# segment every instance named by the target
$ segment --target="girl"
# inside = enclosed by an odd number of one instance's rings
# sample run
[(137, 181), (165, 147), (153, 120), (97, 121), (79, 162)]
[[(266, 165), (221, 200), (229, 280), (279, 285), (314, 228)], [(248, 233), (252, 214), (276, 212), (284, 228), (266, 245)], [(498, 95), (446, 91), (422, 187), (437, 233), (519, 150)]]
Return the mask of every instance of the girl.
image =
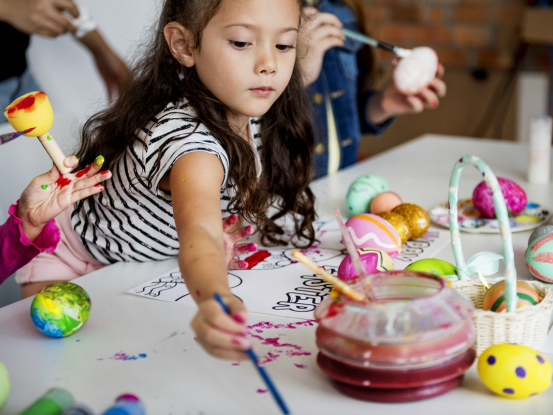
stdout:
[[(155, 38), (135, 68), (132, 79), (113, 106), (90, 119), (85, 125), (79, 154), (85, 164), (101, 148), (114, 176), (103, 194), (77, 204), (72, 216), (72, 224), (92, 260), (106, 264), (121, 261), (140, 261), (159, 260), (177, 256), (183, 277), (199, 309), (192, 323), (199, 342), (210, 354), (229, 359), (246, 358), (245, 350), (252, 345), (245, 336), (246, 313), (243, 304), (230, 293), (227, 280), (228, 249), (226, 258), (221, 218), (234, 214), (257, 226), (263, 241), (274, 244), (283, 243), (293, 237), (299, 247), (314, 242), (314, 197), (308, 186), (311, 178), (311, 155), (313, 139), (304, 87), (295, 61), (301, 6), (298, 0), (165, 0)], [(290, 213), (297, 215), (293, 235), (288, 235), (275, 221)], [(232, 312), (233, 318), (226, 315), (212, 296), (219, 292)], [(271, 215), (266, 212), (271, 205), (275, 208)]]

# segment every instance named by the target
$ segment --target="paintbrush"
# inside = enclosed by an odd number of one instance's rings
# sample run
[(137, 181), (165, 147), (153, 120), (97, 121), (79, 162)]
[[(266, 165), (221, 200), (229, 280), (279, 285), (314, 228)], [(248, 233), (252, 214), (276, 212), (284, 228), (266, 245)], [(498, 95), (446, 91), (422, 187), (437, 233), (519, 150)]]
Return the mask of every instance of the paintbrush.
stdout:
[(406, 58), (411, 54), (411, 50), (388, 44), (372, 38), (357, 32), (353, 31), (343, 28), (342, 31), (344, 35), (351, 38), (368, 45), (386, 50), (393, 53), (397, 56), (402, 58)]
[(292, 256), (302, 263), (308, 267), (317, 274), (321, 276), (324, 280), (330, 283), (339, 290), (339, 291), (357, 301), (362, 301), (366, 299), (365, 295), (354, 289), (349, 285), (313, 262), (300, 252), (296, 250), (292, 251)]
[[(268, 374), (265, 370), (265, 368), (259, 364), (259, 359), (251, 347), (247, 351), (248, 355), (254, 364), (265, 383), (267, 387), (270, 391), (278, 405), (284, 414), (288, 415), (290, 413), (286, 405)], [(230, 316), (232, 315), (228, 307), (218, 293), (214, 293), (214, 297), (215, 299), (226, 313)]]
[(342, 217), (338, 209), (335, 209), (334, 212), (342, 233), (342, 238), (355, 269), (358, 277), (365, 285), (365, 293), (370, 301), (374, 300), (374, 292), (371, 284), (367, 277), (367, 274), (357, 252), (345, 225), (343, 221)]
[(18, 132), (9, 133), (1, 135), (0, 136), (0, 145), (6, 144), (7, 143), (17, 138), (34, 130), (34, 128), (31, 128), (26, 130)]

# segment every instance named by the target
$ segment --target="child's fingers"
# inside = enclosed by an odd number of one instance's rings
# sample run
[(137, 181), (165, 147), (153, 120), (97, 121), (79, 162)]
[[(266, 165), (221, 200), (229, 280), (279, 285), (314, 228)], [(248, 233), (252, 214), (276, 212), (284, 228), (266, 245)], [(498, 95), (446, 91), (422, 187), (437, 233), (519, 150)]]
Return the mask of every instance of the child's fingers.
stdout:
[(79, 161), (77, 157), (73, 155), (72, 156), (66, 157), (63, 162), (64, 166), (72, 170), (76, 167), (77, 167)]
[(196, 333), (198, 341), (200, 341), (202, 345), (222, 349), (236, 351), (245, 351), (252, 346), (251, 340), (244, 336), (233, 335), (217, 329), (207, 324), (203, 327), (199, 327), (199, 329)]
[[(237, 319), (234, 314), (245, 310), (243, 304), (238, 300), (234, 300), (232, 295), (224, 298), (225, 302), (231, 311), (231, 315), (227, 315), (222, 309), (221, 307), (214, 299), (205, 301), (201, 303), (199, 312), (204, 322), (215, 329), (223, 331), (233, 335), (244, 335), (246, 332), (245, 321), (241, 316)], [(235, 304), (236, 301), (240, 304)]]
[(238, 244), (234, 246), (233, 255), (234, 256), (238, 256), (247, 253), (249, 253), (257, 251), (258, 247), (255, 243), (246, 243), (244, 244)]
[(429, 88), (435, 92), (438, 97), (443, 97), (446, 95), (447, 91), (447, 87), (445, 83), (439, 78), (434, 78), (429, 85), (428, 89)]
[(211, 345), (205, 345), (200, 342), (203, 348), (211, 355), (218, 358), (229, 360), (248, 360), (248, 355), (245, 351), (240, 351), (224, 349), (216, 347), (212, 347)]
[(421, 99), (417, 96), (416, 96), (408, 95), (410, 96), (405, 96), (405, 99), (409, 105), (412, 109), (411, 111), (415, 113), (419, 113), (423, 111), (424, 109), (424, 104)]
[(112, 177), (112, 173), (108, 169), (103, 171), (95, 174), (89, 177), (84, 176), (81, 181), (75, 182), (75, 190), (79, 190), (89, 188), (95, 185)]
[(238, 220), (238, 218), (237, 216), (233, 214), (223, 220), (223, 231), (225, 232), (231, 228)]
[(249, 225), (248, 225), (230, 234), (232, 244), (237, 244), (235, 243), (253, 234), (253, 226)]
[(99, 184), (97, 185), (96, 185), (79, 190), (73, 191), (71, 194), (71, 204), (75, 203), (80, 200), (95, 194), (99, 193), (104, 190), (104, 186)]
[(249, 265), (248, 262), (241, 260), (236, 259), (232, 259), (229, 261), (228, 268), (230, 270), (236, 270), (247, 269)]
[(425, 88), (418, 95), (421, 100), (426, 108), (430, 108), (435, 109), (439, 104), (439, 100), (436, 94), (433, 90), (429, 88)]

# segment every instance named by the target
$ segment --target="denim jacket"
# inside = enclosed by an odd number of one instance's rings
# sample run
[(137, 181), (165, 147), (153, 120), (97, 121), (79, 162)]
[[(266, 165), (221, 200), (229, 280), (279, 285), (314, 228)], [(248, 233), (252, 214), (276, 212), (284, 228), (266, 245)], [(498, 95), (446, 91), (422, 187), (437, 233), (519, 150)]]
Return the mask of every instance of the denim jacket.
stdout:
[[(357, 85), (359, 72), (357, 61), (357, 53), (363, 44), (347, 37), (343, 47), (329, 49), (324, 56), (321, 73), (318, 79), (307, 88), (312, 108), (315, 137), (314, 159), (315, 177), (326, 176), (328, 169), (328, 145), (327, 118), (325, 102), (325, 95), (330, 97), (341, 149), (340, 169), (348, 166), (356, 162), (358, 157), (358, 149), (361, 139), (361, 134), (381, 134), (393, 120), (391, 119), (379, 125), (372, 124), (366, 117), (366, 109), (369, 99), (376, 91), (367, 90), (358, 95)], [(357, 30), (356, 17), (352, 11), (338, 0), (322, 0), (318, 6), (319, 11), (331, 13), (337, 16), (345, 28)]]

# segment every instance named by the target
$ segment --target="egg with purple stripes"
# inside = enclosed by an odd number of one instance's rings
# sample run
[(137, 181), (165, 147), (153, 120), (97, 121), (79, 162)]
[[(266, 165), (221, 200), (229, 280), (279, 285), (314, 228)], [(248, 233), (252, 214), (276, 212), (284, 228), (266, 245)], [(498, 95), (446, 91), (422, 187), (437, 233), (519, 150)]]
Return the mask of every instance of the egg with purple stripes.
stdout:
[(527, 269), (537, 278), (545, 282), (553, 283), (553, 234), (546, 234), (530, 242), (530, 243), (526, 251), (525, 262)]
[(526, 346), (505, 343), (492, 346), (485, 350), (479, 358), (477, 365), (478, 374), (486, 387), (500, 396), (513, 399), (523, 399), (546, 391), (551, 384), (553, 372), (551, 364), (542, 354)]
[[(500, 281), (489, 288), (484, 296), (482, 304), (482, 310), (488, 311), (499, 312), (506, 310), (505, 281)], [(518, 303), (517, 308), (535, 305), (540, 302), (539, 294), (528, 284), (521, 281), (517, 281), (517, 291)]]
[[(384, 252), (380, 250), (372, 248), (363, 248), (356, 250), (366, 273), (369, 274), (394, 270), (394, 265), (390, 256)], [(349, 254), (344, 257), (339, 266), (337, 273), (338, 278), (346, 281), (354, 279), (358, 276), (350, 256)]]
[(381, 217), (374, 214), (369, 214), (365, 213), (352, 216), (346, 223), (347, 231), (356, 249), (367, 248), (373, 248), (378, 249), (386, 253), (392, 258), (397, 257), (402, 245), (400, 236), (393, 226), (387, 221)]

